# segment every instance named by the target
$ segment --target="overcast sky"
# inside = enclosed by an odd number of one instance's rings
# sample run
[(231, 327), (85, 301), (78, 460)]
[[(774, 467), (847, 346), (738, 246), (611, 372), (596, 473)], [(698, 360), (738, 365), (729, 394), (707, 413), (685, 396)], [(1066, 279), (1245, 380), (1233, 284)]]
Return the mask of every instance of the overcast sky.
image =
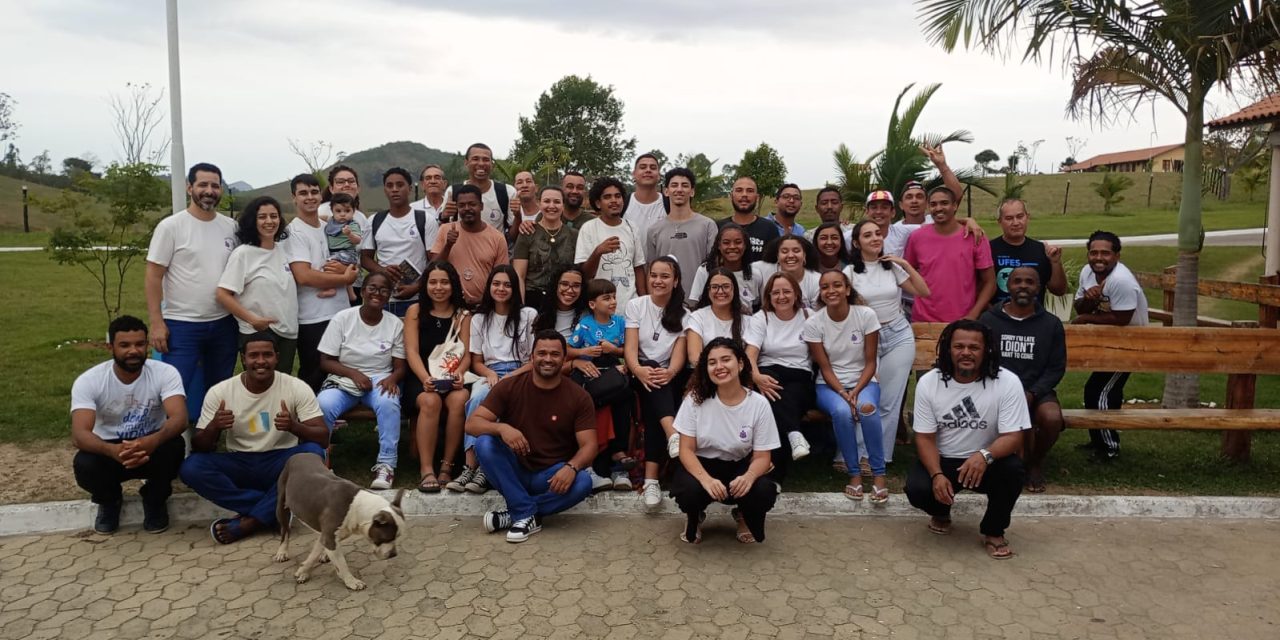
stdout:
[[(517, 136), (517, 116), (531, 114), (539, 94), (566, 74), (591, 75), (625, 102), (625, 132), (638, 138), (637, 150), (660, 149), (673, 158), (680, 152), (703, 152), (720, 163), (736, 163), (745, 150), (766, 141), (781, 152), (794, 182), (813, 188), (833, 178), (831, 151), (842, 141), (863, 158), (881, 147), (893, 100), (906, 84), (944, 83), (925, 112), (918, 132), (972, 131), (975, 142), (945, 149), (953, 166), (971, 166), (977, 152), (991, 147), (1004, 159), (1019, 141), (1045, 140), (1035, 159), (1038, 169), (1050, 170), (1068, 155), (1066, 136), (1089, 139), (1081, 156), (1182, 141), (1180, 115), (1169, 106), (1143, 107), (1132, 121), (1106, 129), (1065, 116), (1068, 82), (1060, 68), (1000, 61), (979, 53), (946, 53), (925, 43), (911, 2), (718, 0), (597, 3), (503, 0), (485, 2), (385, 0), (223, 0), (180, 3), (183, 120), (187, 163), (210, 161), (221, 166), (228, 181), (244, 180), (257, 186), (285, 179), (304, 168), (289, 151), (287, 139), (326, 140), (347, 153), (406, 138), (452, 152), (483, 140), (504, 156)], [(65, 157), (91, 152), (106, 162), (120, 157), (106, 100), (129, 82), (168, 86), (164, 1), (43, 0), (7, 3), (0, 26), (0, 59), (5, 61), (0, 90), (14, 97), (23, 160), (48, 148), (56, 165)], [(1215, 113), (1225, 116), (1235, 105), (1222, 99)]]

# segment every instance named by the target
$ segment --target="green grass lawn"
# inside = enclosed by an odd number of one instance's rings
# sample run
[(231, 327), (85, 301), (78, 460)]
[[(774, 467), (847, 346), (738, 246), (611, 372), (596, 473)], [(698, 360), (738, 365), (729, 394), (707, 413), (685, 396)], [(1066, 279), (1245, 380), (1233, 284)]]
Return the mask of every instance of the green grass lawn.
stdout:
[[(6, 275), (10, 302), (0, 313), (8, 330), (0, 336), (0, 360), (9, 365), (11, 391), (0, 407), (0, 442), (34, 444), (67, 438), (69, 390), (77, 374), (108, 357), (102, 346), (106, 322), (97, 285), (84, 270), (56, 265), (42, 253), (0, 254), (0, 267)], [(1265, 433), (1255, 436), (1253, 463), (1231, 466), (1218, 460), (1218, 433), (1130, 432), (1125, 434), (1122, 463), (1095, 467), (1070, 446), (1086, 438), (1083, 432), (1069, 431), (1051, 457), (1049, 477), (1053, 491), (1121, 491), (1235, 495), (1250, 494), (1280, 495), (1280, 434)], [(369, 425), (355, 425), (345, 433), (334, 465), (344, 477), (367, 481), (377, 445)], [(1234, 279), (1251, 280), (1262, 267), (1256, 248), (1207, 247), (1201, 264), (1205, 278), (1235, 273)], [(838, 490), (842, 479), (829, 468), (830, 457), (817, 456), (798, 465), (787, 490)], [(1160, 247), (1135, 247), (1124, 250), (1122, 259), (1136, 270), (1156, 271), (1174, 261), (1175, 249)], [(1163, 375), (1139, 374), (1129, 381), (1126, 397), (1150, 399), (1162, 396)], [(1256, 309), (1244, 304), (1202, 300), (1202, 314), (1237, 319), (1256, 318)], [(124, 312), (145, 317), (141, 267), (130, 272)], [(1084, 373), (1069, 373), (1058, 390), (1065, 407), (1080, 407)], [(1257, 406), (1280, 408), (1280, 376), (1258, 380)], [(1215, 375), (1202, 377), (1202, 400), (1223, 403), (1225, 396), (1225, 376)], [(889, 471), (899, 485), (912, 454), (911, 447), (899, 447), (899, 460)], [(412, 486), (416, 481), (415, 463), (403, 453), (399, 485)], [(1077, 267), (1084, 262), (1082, 249), (1067, 249), (1067, 262)], [(1159, 305), (1159, 292), (1147, 292), (1153, 306)]]

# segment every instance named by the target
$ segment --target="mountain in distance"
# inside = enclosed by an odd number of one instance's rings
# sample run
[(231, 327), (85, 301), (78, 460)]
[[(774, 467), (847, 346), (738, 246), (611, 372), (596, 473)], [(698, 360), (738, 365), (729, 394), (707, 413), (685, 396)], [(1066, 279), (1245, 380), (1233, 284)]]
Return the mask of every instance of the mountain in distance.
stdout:
[(244, 181), (237, 181), (227, 185), (228, 189), (234, 190), (235, 192), (240, 193), (253, 190), (253, 186)]
[[(444, 152), (413, 141), (397, 141), (349, 154), (340, 162), (332, 163), (348, 165), (356, 170), (360, 179), (361, 195), (361, 209), (367, 213), (387, 208), (387, 203), (381, 187), (381, 177), (384, 171), (393, 167), (402, 167), (408, 170), (416, 181), (421, 168), (428, 164), (437, 164), (445, 168), (452, 162), (461, 160), (461, 153)], [(272, 196), (280, 201), (285, 211), (292, 213), (294, 209), (289, 188), (289, 180), (298, 173), (305, 171), (305, 166), (289, 172), (281, 182), (244, 192), (237, 191), (235, 197), (237, 209), (252, 198), (264, 195)]]

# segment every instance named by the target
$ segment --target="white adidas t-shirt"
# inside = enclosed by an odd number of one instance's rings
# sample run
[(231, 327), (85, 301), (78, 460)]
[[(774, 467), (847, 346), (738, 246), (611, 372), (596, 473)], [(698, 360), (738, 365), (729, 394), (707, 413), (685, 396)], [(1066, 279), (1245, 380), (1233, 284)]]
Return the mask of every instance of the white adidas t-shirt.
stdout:
[[(285, 241), (289, 263), (307, 263), (314, 271), (322, 271), (329, 257), (327, 237), (324, 233), (324, 222), (315, 227), (296, 217), (289, 223), (288, 230), (289, 236)], [(325, 298), (317, 297), (321, 289), (297, 284), (297, 318), (300, 325), (315, 324), (328, 321), (339, 312), (351, 308), (345, 292), (339, 287), (336, 295)]]
[(638, 353), (640, 359), (656, 361), (661, 367), (669, 366), (674, 346), (677, 339), (682, 336), (689, 320), (689, 313), (683, 314), (681, 331), (669, 332), (662, 324), (663, 309), (652, 302), (651, 296), (647, 295), (631, 299), (626, 305), (624, 312), (626, 330), (634, 328), (638, 330)]
[[(508, 209), (504, 212), (500, 207), (494, 187), (499, 183), (491, 181), (490, 188), (482, 193), (482, 206), (481, 219), (494, 228), (505, 235), (506, 228), (515, 224), (515, 219), (511, 212), (512, 205), (518, 205), (518, 197), (513, 186), (508, 184), (504, 184), (508, 197)], [(452, 185), (446, 189), (444, 196), (444, 203), (452, 202)]]
[(729, 461), (739, 461), (756, 451), (770, 451), (780, 447), (780, 440), (770, 404), (764, 396), (749, 389), (744, 399), (736, 405), (728, 406), (717, 397), (708, 398), (702, 404), (696, 404), (692, 397), (685, 397), (675, 417), (674, 428), (679, 433), (696, 439), (696, 456)]
[(529, 307), (522, 307), (519, 311), (519, 317), (515, 339), (506, 332), (507, 316), (494, 313), (489, 319), (489, 314), (479, 313), (471, 317), (469, 349), (471, 353), (481, 356), (485, 365), (490, 366), (499, 362), (526, 362), (531, 359), (533, 342), (532, 325), (537, 316), (537, 311)]
[(370, 377), (391, 373), (393, 358), (405, 359), (403, 325), (401, 319), (386, 311), (378, 325), (369, 326), (360, 318), (360, 307), (351, 307), (336, 314), (330, 321), (318, 345), (318, 351), (337, 358), (342, 365), (355, 369)]
[(194, 322), (209, 322), (226, 317), (229, 313), (216, 302), (215, 294), (218, 283), (231, 252), (239, 243), (235, 236), (238, 222), (227, 216), (216, 214), (211, 221), (202, 221), (184, 209), (161, 220), (154, 231), (147, 255), (147, 261), (167, 268), (163, 281), (163, 318)]
[(808, 345), (803, 339), (803, 331), (807, 318), (802, 309), (790, 321), (783, 321), (776, 315), (761, 310), (751, 317), (745, 337), (746, 343), (759, 349), (758, 362), (760, 366), (776, 366), (805, 371), (809, 370), (812, 362)]
[(823, 344), (834, 374), (845, 388), (855, 387), (866, 365), (865, 350), (867, 335), (879, 332), (880, 324), (873, 309), (860, 305), (851, 305), (847, 316), (843, 321), (837, 322), (831, 319), (825, 307), (807, 318), (802, 334), (805, 342)]
[[(240, 304), (259, 316), (276, 319), (269, 328), (282, 337), (293, 340), (298, 334), (298, 295), (296, 283), (289, 266), (290, 261), (289, 250), (284, 244), (277, 244), (270, 250), (252, 245), (241, 245), (232, 252), (218, 285), (238, 296)], [(253, 334), (256, 330), (249, 323), (237, 318), (240, 334)]]
[(660, 194), (654, 202), (647, 204), (640, 203), (633, 195), (629, 200), (623, 215), (623, 219), (630, 222), (636, 230), (636, 238), (647, 239), (649, 230), (653, 225), (667, 217), (667, 213), (663, 204), (663, 199)]
[(982, 379), (962, 385), (953, 379), (943, 382), (940, 370), (933, 369), (922, 376), (916, 386), (913, 429), (918, 433), (937, 433), (937, 442), (940, 455), (947, 458), (967, 458), (980, 449), (989, 447), (1000, 434), (1030, 429), (1030, 421), (1026, 400), (1020, 379), (1010, 371), (1002, 367), (996, 380)]
[(131, 384), (123, 383), (115, 373), (113, 359), (99, 364), (77, 377), (71, 391), (71, 412), (88, 409), (95, 412), (93, 434), (105, 440), (132, 440), (157, 432), (167, 418), (162, 401), (174, 396), (185, 396), (180, 374), (172, 365), (153, 359), (146, 359), (138, 378)]
[(623, 306), (635, 296), (637, 288), (635, 268), (645, 264), (644, 248), (636, 229), (629, 220), (623, 219), (618, 226), (610, 226), (597, 217), (586, 222), (579, 228), (576, 242), (574, 262), (580, 264), (585, 263), (598, 246), (607, 239), (615, 236), (619, 238), (620, 249), (601, 256), (595, 277), (611, 281), (615, 285), (618, 305)]

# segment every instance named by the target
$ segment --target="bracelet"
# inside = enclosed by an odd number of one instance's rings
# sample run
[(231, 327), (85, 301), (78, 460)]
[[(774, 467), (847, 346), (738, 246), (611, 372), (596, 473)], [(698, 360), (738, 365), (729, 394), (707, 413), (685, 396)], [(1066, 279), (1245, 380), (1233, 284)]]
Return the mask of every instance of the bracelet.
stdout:
[(575, 472), (576, 473), (581, 472), (581, 469), (577, 467), (570, 461), (565, 463), (565, 466), (569, 468)]
[(931, 481), (938, 476), (944, 475), (944, 473), (940, 471), (931, 475), (930, 480), (931, 478)]

